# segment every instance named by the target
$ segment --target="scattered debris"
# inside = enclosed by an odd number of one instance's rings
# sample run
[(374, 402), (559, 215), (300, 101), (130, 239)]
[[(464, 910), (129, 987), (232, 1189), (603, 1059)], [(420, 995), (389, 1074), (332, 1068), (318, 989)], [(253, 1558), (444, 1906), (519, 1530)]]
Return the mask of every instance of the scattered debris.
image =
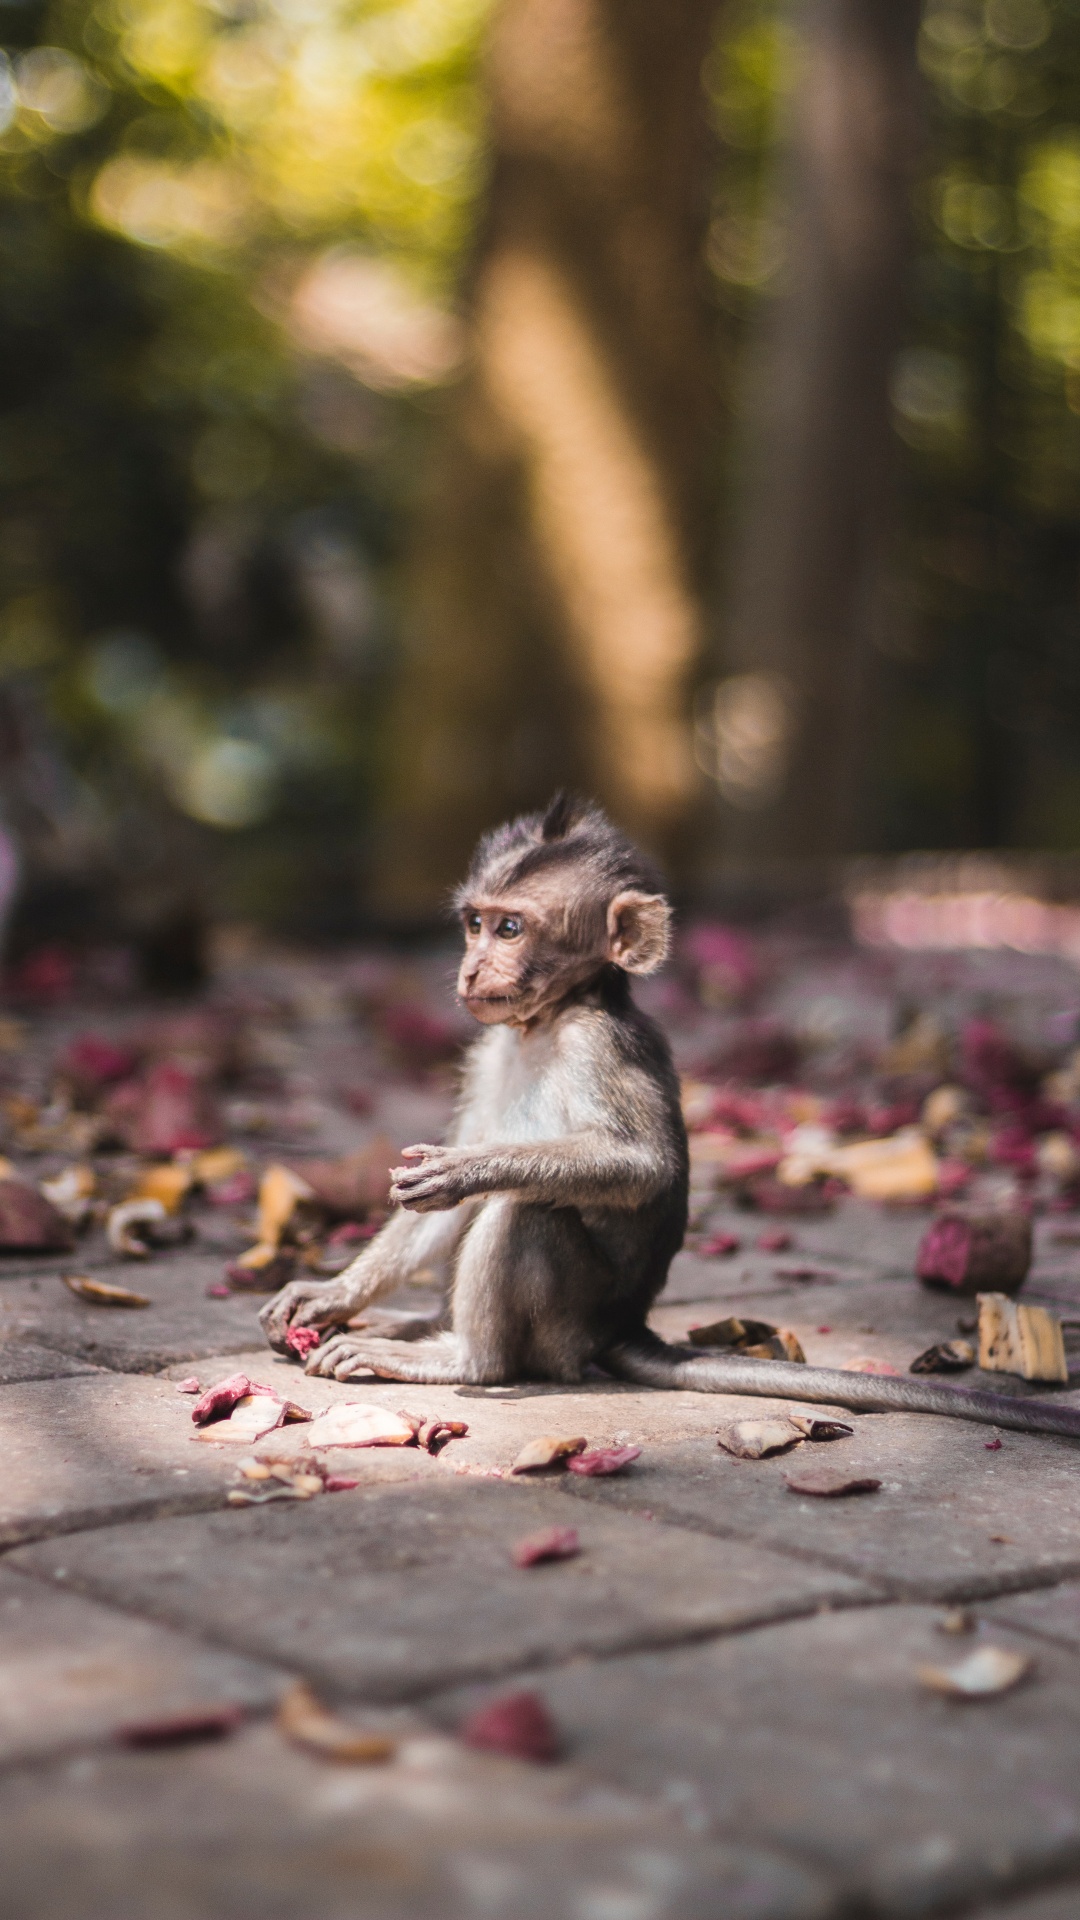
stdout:
[(374, 1403), (359, 1401), (349, 1401), (331, 1407), (314, 1418), (305, 1439), (311, 1448), (407, 1446), (416, 1443), (417, 1429), (413, 1420), (399, 1413), (393, 1413)]
[(584, 1477), (605, 1477), (620, 1473), (640, 1457), (642, 1449), (634, 1444), (604, 1448), (566, 1456), (566, 1466), (569, 1471)]
[(326, 1759), (341, 1763), (366, 1764), (385, 1762), (393, 1758), (398, 1744), (390, 1737), (357, 1729), (327, 1709), (305, 1682), (293, 1683), (282, 1698), (278, 1708), (276, 1724), (283, 1735), (293, 1744)]
[(121, 1286), (100, 1281), (88, 1276), (66, 1274), (61, 1276), (64, 1284), (74, 1295), (93, 1305), (116, 1308), (145, 1308), (153, 1303), (148, 1297)]
[(982, 1369), (1018, 1375), (1027, 1380), (1067, 1383), (1069, 1378), (1061, 1321), (1044, 1308), (1016, 1302), (1003, 1293), (979, 1294), (979, 1364)]
[(588, 1441), (582, 1437), (541, 1436), (528, 1442), (518, 1455), (511, 1467), (512, 1474), (543, 1470), (553, 1467), (563, 1468), (570, 1457), (584, 1453)]
[(232, 1704), (191, 1709), (174, 1714), (123, 1724), (115, 1730), (114, 1738), (118, 1744), (130, 1748), (143, 1749), (164, 1747), (224, 1737), (237, 1730), (247, 1716), (242, 1706)]
[(1034, 1670), (1033, 1657), (991, 1645), (986, 1645), (975, 1650), (954, 1666), (947, 1668), (921, 1664), (916, 1671), (922, 1685), (934, 1691), (956, 1699), (971, 1699), (991, 1697), (1009, 1691)]
[(154, 1242), (154, 1229), (159, 1227), (167, 1220), (167, 1211), (161, 1200), (155, 1197), (129, 1200), (110, 1209), (106, 1223), (106, 1234), (109, 1247), (112, 1252), (125, 1257), (146, 1259)]
[(841, 1421), (824, 1419), (818, 1417), (793, 1414), (789, 1418), (791, 1423), (803, 1434), (804, 1438), (814, 1443), (831, 1442), (841, 1438), (851, 1437), (854, 1431), (853, 1427)]
[(195, 1376), (189, 1376), (175, 1384), (175, 1392), (185, 1395), (201, 1394), (203, 1390), (199, 1379)]
[(309, 1411), (279, 1397), (266, 1389), (253, 1386), (251, 1393), (240, 1397), (226, 1416), (201, 1426), (194, 1439), (214, 1443), (249, 1444), (287, 1423), (310, 1422), (313, 1418)]
[(976, 1617), (968, 1608), (959, 1607), (950, 1609), (940, 1616), (935, 1623), (936, 1631), (951, 1636), (965, 1635), (975, 1630)]
[(731, 1316), (722, 1321), (690, 1328), (688, 1338), (694, 1346), (726, 1348), (760, 1358), (777, 1358), (805, 1364), (805, 1354), (797, 1337), (790, 1329), (778, 1328), (770, 1323)]
[(143, 1170), (130, 1193), (130, 1200), (157, 1200), (168, 1215), (176, 1214), (193, 1186), (194, 1178), (191, 1166), (170, 1162), (150, 1166)]
[(736, 1457), (748, 1459), (758, 1459), (786, 1451), (801, 1442), (806, 1436), (793, 1420), (785, 1418), (739, 1420), (718, 1431), (718, 1445)]
[(96, 1177), (92, 1167), (82, 1164), (69, 1166), (52, 1178), (40, 1183), (40, 1193), (77, 1232), (90, 1218), (96, 1186)]
[(560, 1742), (556, 1729), (544, 1701), (535, 1692), (521, 1691), (502, 1695), (468, 1717), (459, 1728), (459, 1738), (466, 1746), (541, 1763), (551, 1763), (559, 1758)]
[(73, 1247), (75, 1237), (71, 1221), (34, 1186), (18, 1178), (7, 1175), (0, 1177), (0, 1251), (68, 1251)]
[(295, 1252), (288, 1250), (276, 1251), (259, 1245), (225, 1266), (223, 1293), (242, 1292), (265, 1294), (276, 1292), (294, 1277), (297, 1263)]
[(511, 1549), (511, 1558), (514, 1566), (525, 1569), (543, 1563), (576, 1557), (580, 1551), (579, 1534), (575, 1528), (555, 1526), (539, 1533), (528, 1536), (517, 1542)]
[(741, 1241), (737, 1236), (722, 1232), (710, 1236), (698, 1246), (697, 1251), (701, 1257), (730, 1257), (740, 1249)]
[(308, 1499), (324, 1491), (325, 1475), (319, 1463), (251, 1459), (240, 1464), (240, 1483), (229, 1491), (227, 1498), (230, 1505), (260, 1505), (276, 1499)]
[(855, 1372), (875, 1376), (898, 1377), (900, 1370), (889, 1363), (874, 1356), (858, 1356), (844, 1363), (842, 1371)]
[(795, 1494), (815, 1497), (832, 1498), (876, 1492), (881, 1488), (881, 1481), (875, 1477), (849, 1475), (825, 1468), (817, 1469), (812, 1468), (784, 1476), (786, 1485)]
[(924, 1284), (972, 1295), (988, 1289), (1011, 1294), (1018, 1292), (1029, 1270), (1032, 1256), (1032, 1228), (1029, 1216), (1018, 1209), (993, 1213), (972, 1213), (955, 1210), (939, 1214), (919, 1245), (915, 1272)]
[(416, 1443), (431, 1455), (438, 1455), (449, 1440), (466, 1436), (469, 1430), (466, 1422), (460, 1420), (429, 1418), (402, 1413), (401, 1417), (413, 1423)]
[(937, 1192), (937, 1159), (921, 1128), (904, 1126), (887, 1138), (868, 1140), (849, 1145), (836, 1145), (824, 1129), (814, 1129), (824, 1137), (802, 1146), (798, 1140), (778, 1168), (778, 1181), (787, 1186), (802, 1187), (817, 1177), (830, 1176), (844, 1180), (858, 1198), (880, 1201), (909, 1201), (929, 1198)]
[(967, 1339), (959, 1338), (934, 1345), (924, 1351), (912, 1361), (908, 1371), (914, 1374), (947, 1374), (965, 1370), (974, 1365), (976, 1357), (975, 1349)]
[(303, 1361), (309, 1353), (321, 1344), (321, 1333), (315, 1328), (295, 1326), (288, 1329), (285, 1336), (285, 1346)]
[(194, 1424), (201, 1426), (226, 1418), (240, 1401), (250, 1395), (264, 1395), (274, 1399), (278, 1397), (272, 1388), (251, 1381), (246, 1374), (238, 1372), (216, 1384), (205, 1393), (192, 1410), (191, 1418)]
[(782, 1229), (776, 1229), (765, 1232), (758, 1237), (756, 1244), (758, 1250), (767, 1253), (781, 1253), (789, 1250), (794, 1244), (793, 1237), (790, 1233)]

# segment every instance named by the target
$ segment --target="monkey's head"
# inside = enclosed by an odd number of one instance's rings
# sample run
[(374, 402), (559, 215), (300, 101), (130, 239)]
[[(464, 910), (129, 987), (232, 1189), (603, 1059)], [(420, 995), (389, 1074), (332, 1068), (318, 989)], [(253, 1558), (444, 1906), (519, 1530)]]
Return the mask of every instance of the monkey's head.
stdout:
[(542, 1020), (575, 991), (591, 983), (609, 966), (634, 974), (650, 974), (662, 965), (668, 950), (671, 912), (656, 871), (597, 807), (579, 806), (560, 793), (544, 812), (521, 817), (484, 836), (476, 849), (468, 876), (454, 898), (467, 941), (456, 990), (464, 1005), (481, 1023), (527, 1025)]

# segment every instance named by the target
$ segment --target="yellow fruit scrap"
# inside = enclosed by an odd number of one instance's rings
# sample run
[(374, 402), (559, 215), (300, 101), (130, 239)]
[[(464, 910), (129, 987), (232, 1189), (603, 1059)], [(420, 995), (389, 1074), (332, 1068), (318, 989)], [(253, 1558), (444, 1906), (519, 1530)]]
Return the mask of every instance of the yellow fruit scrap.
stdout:
[(1000, 1293), (979, 1294), (979, 1366), (985, 1370), (1006, 1372), (1030, 1380), (1066, 1383), (1069, 1378), (1061, 1323), (1054, 1315), (1041, 1307), (1021, 1304)]

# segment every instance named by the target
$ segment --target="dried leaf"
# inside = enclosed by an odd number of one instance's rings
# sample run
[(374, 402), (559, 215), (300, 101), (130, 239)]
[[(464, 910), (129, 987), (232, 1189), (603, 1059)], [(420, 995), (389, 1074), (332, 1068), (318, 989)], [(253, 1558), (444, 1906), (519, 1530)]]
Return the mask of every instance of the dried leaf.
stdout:
[(34, 1186), (18, 1178), (0, 1178), (0, 1250), (67, 1251), (74, 1245), (74, 1233), (70, 1221)]
[(525, 1537), (516, 1543), (511, 1550), (511, 1558), (515, 1566), (523, 1569), (547, 1562), (569, 1559), (577, 1556), (580, 1550), (579, 1534), (575, 1528), (554, 1526), (542, 1532)]
[(639, 1458), (642, 1450), (639, 1446), (627, 1445), (599, 1449), (567, 1457), (566, 1463), (568, 1470), (584, 1477), (604, 1477), (619, 1473)]
[(287, 1690), (280, 1703), (277, 1716), (277, 1725), (286, 1738), (294, 1744), (329, 1760), (356, 1764), (384, 1762), (392, 1758), (396, 1750), (396, 1742), (389, 1737), (357, 1729), (325, 1708), (305, 1682), (297, 1682)]
[(943, 1668), (931, 1665), (920, 1665), (917, 1670), (918, 1679), (927, 1688), (954, 1698), (971, 1699), (995, 1696), (1011, 1689), (1033, 1670), (1034, 1660), (1029, 1656), (992, 1645), (987, 1645), (976, 1649), (953, 1667)]
[(584, 1452), (588, 1442), (582, 1437), (540, 1436), (528, 1442), (512, 1464), (511, 1472), (515, 1474), (564, 1466), (569, 1457)]
[(150, 1248), (150, 1230), (166, 1220), (166, 1210), (160, 1199), (146, 1198), (129, 1200), (111, 1209), (107, 1217), (106, 1236), (111, 1251), (122, 1256), (132, 1258), (147, 1258)]
[(118, 1308), (144, 1308), (153, 1303), (149, 1298), (123, 1287), (99, 1281), (87, 1276), (62, 1275), (63, 1282), (73, 1294), (93, 1305)]
[(961, 1371), (971, 1367), (975, 1361), (975, 1350), (969, 1342), (963, 1339), (957, 1339), (932, 1346), (919, 1355), (910, 1365), (909, 1371), (914, 1374), (941, 1374)]
[(811, 1469), (785, 1476), (786, 1485), (793, 1493), (815, 1497), (832, 1498), (879, 1491), (881, 1483), (877, 1478), (852, 1476), (825, 1468)]
[(459, 1730), (459, 1739), (467, 1746), (536, 1762), (548, 1763), (558, 1759), (560, 1746), (558, 1734), (543, 1700), (536, 1693), (523, 1691), (502, 1695), (467, 1718)]
[(253, 1394), (267, 1396), (273, 1399), (279, 1398), (272, 1388), (251, 1381), (246, 1374), (238, 1372), (216, 1384), (205, 1393), (192, 1410), (191, 1418), (194, 1424), (201, 1426), (227, 1417), (241, 1399)]
[(374, 1403), (351, 1401), (332, 1406), (314, 1418), (307, 1439), (311, 1448), (336, 1446), (353, 1447), (405, 1446), (414, 1444), (416, 1436), (414, 1423), (400, 1414), (393, 1413)]
[(285, 1334), (285, 1346), (302, 1360), (314, 1349), (318, 1347), (321, 1341), (321, 1334), (317, 1329), (306, 1327), (290, 1327)]
[(851, 1425), (838, 1421), (822, 1419), (815, 1416), (806, 1416), (793, 1414), (789, 1416), (791, 1422), (810, 1442), (829, 1442), (852, 1435), (854, 1431)]
[(154, 1748), (222, 1737), (236, 1730), (245, 1719), (245, 1709), (237, 1704), (192, 1709), (172, 1715), (124, 1724), (116, 1729), (114, 1737), (119, 1744), (133, 1748)]
[(804, 1434), (791, 1420), (784, 1418), (769, 1419), (746, 1419), (734, 1422), (718, 1432), (718, 1445), (738, 1458), (758, 1459), (786, 1451), (803, 1440)]
[(1061, 1321), (1042, 1307), (1018, 1303), (1002, 1293), (979, 1294), (979, 1365), (985, 1370), (1006, 1372), (1030, 1380), (1067, 1383), (1069, 1377)]

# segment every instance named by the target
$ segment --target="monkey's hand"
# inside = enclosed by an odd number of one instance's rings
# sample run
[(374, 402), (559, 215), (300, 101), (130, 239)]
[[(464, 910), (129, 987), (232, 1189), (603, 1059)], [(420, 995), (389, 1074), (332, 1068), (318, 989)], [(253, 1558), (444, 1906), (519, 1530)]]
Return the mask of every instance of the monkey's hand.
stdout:
[(269, 1344), (278, 1351), (288, 1353), (284, 1338), (290, 1327), (301, 1326), (320, 1328), (345, 1324), (355, 1311), (355, 1291), (340, 1284), (315, 1280), (298, 1280), (288, 1284), (269, 1301), (259, 1314), (260, 1322)]
[(484, 1190), (479, 1174), (479, 1159), (474, 1149), (419, 1144), (402, 1150), (402, 1159), (414, 1164), (393, 1168), (391, 1175), (390, 1198), (406, 1210), (419, 1212), (449, 1210), (460, 1204), (463, 1200)]

